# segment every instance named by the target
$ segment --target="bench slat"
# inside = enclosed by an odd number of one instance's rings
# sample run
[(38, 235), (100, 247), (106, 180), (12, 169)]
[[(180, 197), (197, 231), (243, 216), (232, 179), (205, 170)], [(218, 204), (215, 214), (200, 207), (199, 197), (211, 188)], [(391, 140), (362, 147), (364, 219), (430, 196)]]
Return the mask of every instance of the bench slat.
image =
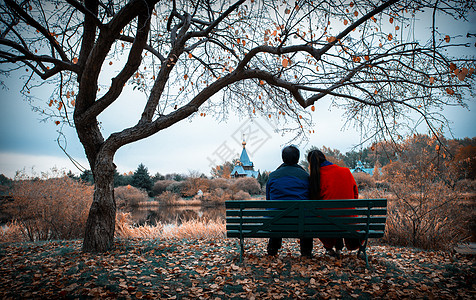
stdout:
[(358, 207), (368, 207), (371, 202), (372, 206), (379, 207), (386, 207), (387, 203), (387, 199), (355, 199), (333, 200), (295, 200), (291, 199), (289, 200), (230, 200), (225, 202), (226, 208), (235, 208), (239, 209), (242, 205), (249, 208), (280, 208), (284, 209), (288, 208), (290, 204), (293, 204), (293, 202), (298, 202), (303, 205), (307, 208), (313, 207), (314, 208), (335, 208)]
[(367, 238), (379, 238), (384, 236), (387, 210), (387, 199), (354, 199), (332, 200), (290, 200), (234, 200), (225, 202), (226, 210), (226, 223), (227, 237), (240, 239), (241, 250), (240, 255), (240, 263), (244, 250), (243, 238), (268, 238), (272, 237), (283, 238), (358, 238), (364, 241), (358, 252), (363, 254), (367, 267), (368, 263), (366, 252)]
[[(305, 216), (313, 216), (320, 215), (321, 212), (327, 215), (349, 215), (349, 213), (352, 215), (367, 215), (368, 212), (371, 215), (380, 215), (385, 216), (388, 211), (384, 208), (375, 208), (369, 209), (357, 208), (352, 210), (347, 209), (343, 210), (333, 209), (329, 209), (323, 210), (316, 212), (316, 209), (308, 210), (305, 211)], [(241, 214), (243, 217), (252, 216), (273, 217), (283, 210), (259, 210), (246, 208), (241, 211), (241, 213), (239, 209), (230, 209), (226, 211), (226, 217), (239, 217)], [(297, 208), (288, 214), (290, 216), (299, 216), (299, 209)]]
[[(264, 221), (271, 220), (271, 218), (249, 217), (244, 217), (241, 219), (238, 217), (226, 217), (226, 224), (244, 224), (263, 223)], [(367, 217), (363, 216), (357, 217), (338, 217), (331, 218), (335, 221), (341, 223), (367, 223)], [(329, 222), (322, 218), (316, 217), (309, 217), (304, 219), (304, 224), (329, 224)], [(286, 216), (279, 219), (274, 222), (276, 224), (295, 224), (298, 222), (298, 218), (294, 217), (290, 217)], [(385, 223), (387, 218), (383, 217), (373, 217), (373, 216), (369, 218), (369, 224), (378, 223)]]
[[(243, 224), (242, 227), (244, 231), (248, 230), (252, 231), (253, 230), (289, 232), (294, 232), (298, 236), (300, 232), (299, 228), (299, 224), (274, 224), (270, 225), (266, 228), (264, 230), (259, 227), (263, 227), (262, 224)], [(339, 232), (339, 227), (334, 224), (305, 224), (304, 231), (315, 232), (324, 232), (328, 231)], [(348, 231), (365, 230), (367, 229), (367, 224), (356, 224), (350, 225), (346, 224), (342, 226), (344, 226)], [(385, 223), (381, 223), (379, 224), (370, 224), (369, 227), (370, 230), (385, 230)], [(226, 228), (228, 230), (239, 230), (241, 225), (238, 224), (234, 225), (227, 225)]]
[[(252, 238), (268, 238), (272, 237), (293, 238), (303, 238), (307, 237), (312, 238), (332, 238), (336, 236), (336, 233), (328, 232), (303, 232), (301, 236), (297, 237), (295, 232), (277, 232), (261, 231), (255, 232), (250, 235), (251, 231), (243, 231), (243, 237)], [(378, 238), (383, 237), (384, 233), (383, 231), (370, 231), (368, 238)], [(232, 238), (240, 238), (240, 231), (236, 230), (227, 231), (227, 237)], [(356, 238), (355, 234), (346, 232), (344, 233), (340, 233), (338, 237), (351, 238)], [(361, 232), (363, 233), (359, 233), (361, 238), (365, 238), (365, 233)]]

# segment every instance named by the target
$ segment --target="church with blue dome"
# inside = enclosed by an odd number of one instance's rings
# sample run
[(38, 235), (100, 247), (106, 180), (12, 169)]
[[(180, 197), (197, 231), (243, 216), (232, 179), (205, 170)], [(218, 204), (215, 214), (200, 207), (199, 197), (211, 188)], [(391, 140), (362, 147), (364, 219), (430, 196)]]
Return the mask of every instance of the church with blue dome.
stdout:
[(352, 169), (350, 169), (351, 173), (364, 173), (368, 174), (372, 176), (374, 171), (374, 168), (365, 168), (362, 162), (362, 161), (359, 160), (357, 163), (356, 168)]
[(235, 163), (235, 165), (231, 173), (231, 178), (250, 177), (257, 178), (259, 172), (254, 170), (254, 166), (253, 162), (251, 162), (246, 150), (246, 143), (244, 139), (242, 143), (243, 147), (239, 160)]

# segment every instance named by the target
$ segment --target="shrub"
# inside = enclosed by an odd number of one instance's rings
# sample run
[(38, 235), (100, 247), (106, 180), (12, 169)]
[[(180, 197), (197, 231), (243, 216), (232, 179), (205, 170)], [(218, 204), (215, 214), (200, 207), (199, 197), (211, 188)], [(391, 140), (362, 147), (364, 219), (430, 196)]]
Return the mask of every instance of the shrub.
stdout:
[(138, 207), (140, 203), (148, 200), (148, 196), (146, 192), (142, 190), (132, 186), (128, 185), (129, 186), (121, 186), (114, 189), (114, 193), (117, 207), (118, 209), (122, 209)]
[(374, 199), (385, 198), (389, 198), (390, 196), (384, 189), (372, 188), (373, 189), (368, 189), (361, 191), (359, 191), (359, 198), (362, 199)]
[(14, 200), (6, 205), (7, 210), (18, 223), (21, 227), (22, 235), (30, 241), (59, 239), (69, 239), (78, 238), (83, 236), (86, 222), (89, 210), (93, 197), (93, 187), (77, 181), (65, 176), (65, 177), (42, 180), (37, 179), (33, 180), (20, 180), (13, 183), (13, 193)]
[(388, 191), (390, 188), (390, 184), (388, 182), (384, 181), (375, 181), (375, 184), (376, 188), (381, 190)]
[(357, 172), (359, 173), (353, 173), (354, 178), (357, 184), (359, 191), (361, 191), (375, 187), (375, 182), (373, 178), (369, 174), (361, 172)]
[(191, 178), (187, 178), (183, 184), (183, 188), (181, 192), (183, 196), (188, 197), (192, 197), (196, 195), (200, 189), (202, 192), (206, 192), (210, 190), (210, 180), (206, 178), (198, 177), (189, 177)]
[(167, 187), (176, 181), (170, 180), (158, 180), (160, 181), (156, 181), (152, 189), (152, 191), (154, 195), (158, 195), (166, 191)]
[(233, 186), (233, 188), (237, 191), (242, 191), (246, 192), (250, 194), (259, 194), (261, 189), (261, 187), (256, 178), (248, 177), (243, 177), (241, 178), (235, 179)]
[(244, 191), (240, 190), (240, 191), (233, 195), (233, 199), (236, 200), (250, 200), (251, 198), (250, 194)]
[(417, 204), (416, 200), (412, 198), (413, 205), (411, 205), (401, 198), (389, 199), (388, 204), (388, 212), (384, 240), (391, 244), (403, 246), (411, 246), (426, 249), (448, 249), (464, 238), (468, 231), (467, 224), (471, 211), (466, 209), (461, 205), (455, 205), (451, 195), (446, 194), (445, 198), (436, 199), (436, 200)]
[(160, 205), (176, 205), (180, 198), (177, 194), (170, 191), (166, 191), (161, 194), (157, 196), (156, 197), (157, 201), (159, 201)]
[(221, 188), (216, 188), (218, 189), (215, 189), (210, 192), (204, 193), (202, 197), (202, 202), (204, 206), (213, 206), (217, 205), (222, 204), (227, 200), (231, 200), (232, 196), (231, 195), (231, 191), (229, 190), (225, 190)]
[(229, 188), (230, 186), (230, 180), (229, 180), (222, 178), (215, 178), (211, 180), (210, 181), (210, 190), (221, 189), (223, 189), (224, 190)]
[(0, 228), (0, 242), (5, 243), (19, 242), (23, 242), (27, 240), (25, 235), (24, 234), (25, 231), (24, 226), (22, 226), (19, 222), (14, 220), (5, 225)]
[(175, 181), (168, 186), (167, 185), (166, 191), (174, 193), (178, 195), (182, 195), (182, 191), (184, 188), (184, 182), (182, 181)]
[(393, 162), (384, 167), (384, 178), (390, 183), (390, 190), (394, 196), (389, 200), (386, 233), (384, 238), (388, 243), (404, 246), (411, 246), (426, 249), (447, 249), (462, 240), (467, 234), (467, 224), (473, 210), (466, 208), (460, 200), (460, 195), (455, 194), (440, 176), (445, 174), (437, 171), (436, 166), (431, 163), (411, 163)]

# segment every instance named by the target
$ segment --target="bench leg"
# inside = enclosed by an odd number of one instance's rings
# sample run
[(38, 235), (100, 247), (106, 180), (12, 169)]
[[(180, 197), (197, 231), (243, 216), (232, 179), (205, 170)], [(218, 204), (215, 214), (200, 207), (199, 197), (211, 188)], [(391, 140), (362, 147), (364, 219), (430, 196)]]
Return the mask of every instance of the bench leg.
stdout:
[(368, 239), (365, 239), (364, 242), (364, 244), (360, 246), (357, 255), (359, 257), (361, 257), (361, 252), (362, 254), (362, 259), (365, 260), (366, 266), (367, 269), (369, 267), (367, 254), (366, 252), (366, 248)]
[(240, 261), (239, 261), (241, 264), (242, 260), (244, 253), (244, 239), (242, 238), (240, 238)]

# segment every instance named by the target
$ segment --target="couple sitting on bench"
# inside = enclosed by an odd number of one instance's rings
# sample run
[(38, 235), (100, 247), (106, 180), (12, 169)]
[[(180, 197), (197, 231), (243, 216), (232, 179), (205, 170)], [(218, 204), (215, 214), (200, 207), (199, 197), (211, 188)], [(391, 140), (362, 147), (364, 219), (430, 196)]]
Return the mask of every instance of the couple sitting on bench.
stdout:
[[(290, 199), (305, 200), (309, 199), (316, 200), (320, 199), (324, 200), (339, 199), (358, 199), (358, 191), (356, 183), (349, 169), (337, 166), (326, 160), (325, 154), (318, 150), (314, 150), (309, 153), (307, 159), (309, 163), (310, 175), (302, 167), (298, 165), (300, 154), (299, 150), (294, 146), (287, 146), (282, 151), (283, 164), (270, 174), (266, 190), (266, 200), (283, 200)], [(319, 238), (323, 244), (326, 250), (326, 254), (335, 257), (339, 257), (344, 245), (345, 240), (345, 245), (348, 250), (357, 250), (361, 245), (361, 240), (356, 238), (337, 238), (328, 237), (324, 238)], [(313, 238), (300, 238), (301, 255), (307, 257), (312, 257)], [(282, 244), (282, 238), (278, 237), (270, 237), (267, 249), (269, 255), (273, 256), (277, 254)]]

